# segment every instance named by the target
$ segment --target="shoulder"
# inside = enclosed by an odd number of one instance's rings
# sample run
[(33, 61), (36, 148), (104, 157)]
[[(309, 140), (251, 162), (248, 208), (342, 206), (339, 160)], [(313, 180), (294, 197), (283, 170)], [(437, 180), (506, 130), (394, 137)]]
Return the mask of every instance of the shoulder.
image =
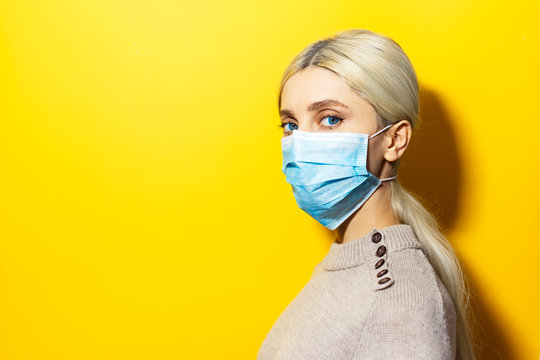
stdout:
[(392, 285), (385, 288), (377, 288), (377, 293), (381, 299), (387, 299), (396, 303), (402, 303), (408, 306), (431, 307), (435, 305), (442, 305), (442, 301), (447, 301), (451, 299), (443, 283), (422, 249), (418, 248), (407, 248), (394, 252), (390, 252), (386, 259), (388, 271), (386, 275), (393, 279)]
[(422, 250), (418, 248), (409, 248), (389, 253), (386, 259), (387, 267), (386, 276), (393, 280), (386, 286), (380, 286), (376, 272), (372, 270), (373, 287), (375, 294), (370, 314), (363, 329), (362, 335), (355, 354), (355, 359), (361, 359), (364, 354), (370, 354), (369, 358), (383, 359), (387, 358), (400, 359), (455, 359), (455, 326), (456, 318), (454, 304), (444, 285)]

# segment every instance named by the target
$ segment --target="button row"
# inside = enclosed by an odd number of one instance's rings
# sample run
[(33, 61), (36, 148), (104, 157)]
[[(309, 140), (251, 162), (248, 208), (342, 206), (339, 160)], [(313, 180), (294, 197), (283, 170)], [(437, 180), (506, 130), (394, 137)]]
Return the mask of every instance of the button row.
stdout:
[[(386, 246), (382, 245), (377, 248), (375, 255), (378, 257), (382, 257), (387, 253), (387, 249)], [(378, 243), (382, 240), (382, 236), (380, 232), (376, 232), (372, 235), (371, 239), (373, 243)], [(375, 265), (375, 269), (378, 269), (385, 264), (385, 259), (381, 259), (377, 261)], [(388, 269), (382, 269), (376, 274), (377, 278), (379, 278), (387, 274), (388, 273)], [(390, 277), (385, 277), (379, 280), (378, 279), (378, 284), (384, 284), (392, 280), (391, 279)]]

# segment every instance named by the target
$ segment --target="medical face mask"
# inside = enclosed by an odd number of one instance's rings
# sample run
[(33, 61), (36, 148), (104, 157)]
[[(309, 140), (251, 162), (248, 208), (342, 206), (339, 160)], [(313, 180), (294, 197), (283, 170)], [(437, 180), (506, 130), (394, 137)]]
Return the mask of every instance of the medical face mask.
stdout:
[(366, 202), (383, 181), (394, 180), (397, 176), (379, 179), (367, 171), (367, 161), (368, 141), (372, 138), (389, 128), (391, 124), (372, 135), (357, 133), (331, 132), (307, 132), (293, 129), (292, 135), (281, 138), (281, 144), (283, 156), (283, 165), (282, 170), (286, 176), (286, 181), (292, 185), (293, 192), (299, 207), (330, 230), (334, 230)]

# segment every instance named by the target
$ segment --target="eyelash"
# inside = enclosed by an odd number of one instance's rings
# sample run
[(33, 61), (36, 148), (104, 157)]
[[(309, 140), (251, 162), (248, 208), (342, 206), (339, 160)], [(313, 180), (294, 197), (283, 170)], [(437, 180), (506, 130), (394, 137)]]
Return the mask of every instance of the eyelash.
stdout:
[[(344, 118), (331, 114), (323, 114), (321, 117), (319, 122), (326, 118), (330, 118), (329, 117), (338, 119), (339, 121), (338, 123), (332, 126), (324, 126), (328, 128), (333, 128), (338, 126), (343, 122)], [(284, 129), (285, 126), (291, 122), (286, 122), (278, 124), (278, 128)]]

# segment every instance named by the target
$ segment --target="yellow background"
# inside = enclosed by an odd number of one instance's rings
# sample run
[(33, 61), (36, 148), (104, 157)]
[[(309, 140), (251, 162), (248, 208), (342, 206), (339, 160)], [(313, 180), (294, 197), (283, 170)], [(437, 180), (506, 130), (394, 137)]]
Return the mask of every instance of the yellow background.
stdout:
[(252, 359), (279, 314), (300, 290), (330, 246), (332, 234), (299, 209), (281, 171), (280, 134), (276, 95), (281, 74), (294, 55), (310, 43), (345, 28), (364, 28), (390, 35), (403, 47), (415, 67), (421, 84), (424, 125), (415, 137), (400, 177), (404, 186), (423, 195), (436, 209), (478, 293), (486, 357), (493, 359), (538, 359), (540, 355), (539, 222), (540, 216), (538, 113), (540, 44), (537, 1), (271, 1), (186, 2), (172, 1), (42, 1), (0, 1), (0, 359)]

